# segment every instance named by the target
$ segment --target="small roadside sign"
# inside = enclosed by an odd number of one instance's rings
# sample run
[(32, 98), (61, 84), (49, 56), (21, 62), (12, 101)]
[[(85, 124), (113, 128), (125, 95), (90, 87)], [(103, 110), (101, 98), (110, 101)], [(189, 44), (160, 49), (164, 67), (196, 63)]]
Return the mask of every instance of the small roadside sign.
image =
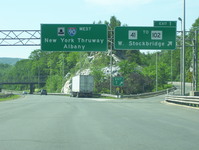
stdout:
[(124, 86), (124, 78), (122, 77), (114, 77), (113, 80), (113, 86)]

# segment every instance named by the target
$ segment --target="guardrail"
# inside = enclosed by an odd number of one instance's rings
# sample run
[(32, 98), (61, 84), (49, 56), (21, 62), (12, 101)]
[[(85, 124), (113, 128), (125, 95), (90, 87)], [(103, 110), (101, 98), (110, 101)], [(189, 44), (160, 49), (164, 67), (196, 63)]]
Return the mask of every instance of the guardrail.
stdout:
[(143, 98), (156, 96), (161, 95), (168, 94), (166, 93), (171, 92), (175, 90), (175, 87), (168, 89), (155, 92), (144, 93), (140, 94), (126, 95), (123, 96), (123, 98)]
[(172, 103), (178, 104), (185, 105), (193, 107), (199, 107), (199, 96), (180, 96), (170, 95), (166, 95), (165, 100), (166, 101)]
[(169, 89), (168, 89), (155, 92), (143, 93), (138, 94), (126, 95), (118, 95), (106, 94), (102, 94), (100, 95), (105, 96), (117, 98), (135, 98), (133, 99), (140, 98), (144, 98), (156, 96), (161, 95), (168, 94), (166, 93), (172, 92), (177, 88), (174, 87)]

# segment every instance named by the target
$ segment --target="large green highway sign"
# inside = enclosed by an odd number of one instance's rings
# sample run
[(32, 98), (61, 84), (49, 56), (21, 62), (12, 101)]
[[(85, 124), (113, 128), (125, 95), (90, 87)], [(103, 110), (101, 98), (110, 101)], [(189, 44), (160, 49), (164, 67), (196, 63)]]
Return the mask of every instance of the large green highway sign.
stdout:
[(107, 30), (107, 26), (103, 24), (53, 24), (41, 24), (41, 50), (46, 51), (106, 51), (108, 46), (107, 41), (108, 43), (107, 37), (108, 35)]
[(174, 27), (116, 27), (115, 30), (115, 49), (122, 50), (137, 50), (142, 49), (147, 50), (162, 50), (164, 49), (169, 50), (176, 49), (176, 28)]

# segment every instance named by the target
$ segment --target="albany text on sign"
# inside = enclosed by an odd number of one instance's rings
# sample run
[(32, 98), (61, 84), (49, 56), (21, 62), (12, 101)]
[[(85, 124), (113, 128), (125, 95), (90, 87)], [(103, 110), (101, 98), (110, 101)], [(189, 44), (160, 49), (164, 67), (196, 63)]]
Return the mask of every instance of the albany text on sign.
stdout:
[(41, 50), (46, 51), (106, 51), (108, 46), (107, 41), (107, 27), (106, 25), (98, 24), (41, 24)]
[(177, 48), (176, 47), (176, 28), (170, 27), (116, 27), (115, 30), (115, 49), (122, 50), (126, 50), (131, 49), (129, 50), (138, 49), (148, 49), (157, 50), (165, 49), (169, 50)]

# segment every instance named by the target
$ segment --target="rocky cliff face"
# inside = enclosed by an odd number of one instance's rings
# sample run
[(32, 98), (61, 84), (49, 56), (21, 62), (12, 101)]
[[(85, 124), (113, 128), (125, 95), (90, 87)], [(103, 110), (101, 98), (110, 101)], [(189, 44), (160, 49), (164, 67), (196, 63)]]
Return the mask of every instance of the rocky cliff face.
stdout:
[[(119, 71), (120, 69), (118, 65), (117, 67), (117, 63), (121, 61), (121, 59), (117, 56), (114, 54), (112, 54), (112, 64), (113, 62), (112, 68), (110, 65), (105, 67), (101, 69), (103, 73), (107, 76), (110, 76), (111, 72), (112, 69), (112, 75), (113, 77), (119, 75)], [(63, 93), (70, 94), (71, 80), (72, 76), (71, 78), (70, 74), (67, 74), (65, 78), (67, 78), (69, 79), (65, 82), (64, 87), (63, 87), (61, 92)], [(74, 76), (79, 75), (90, 75), (91, 71), (90, 68), (89, 68), (82, 70), (78, 70), (75, 74)], [(88, 59), (84, 61), (89, 61), (91, 64), (94, 59), (98, 59), (97, 54), (97, 53), (95, 54), (86, 58)], [(107, 55), (110, 56), (111, 54), (109, 51)]]

